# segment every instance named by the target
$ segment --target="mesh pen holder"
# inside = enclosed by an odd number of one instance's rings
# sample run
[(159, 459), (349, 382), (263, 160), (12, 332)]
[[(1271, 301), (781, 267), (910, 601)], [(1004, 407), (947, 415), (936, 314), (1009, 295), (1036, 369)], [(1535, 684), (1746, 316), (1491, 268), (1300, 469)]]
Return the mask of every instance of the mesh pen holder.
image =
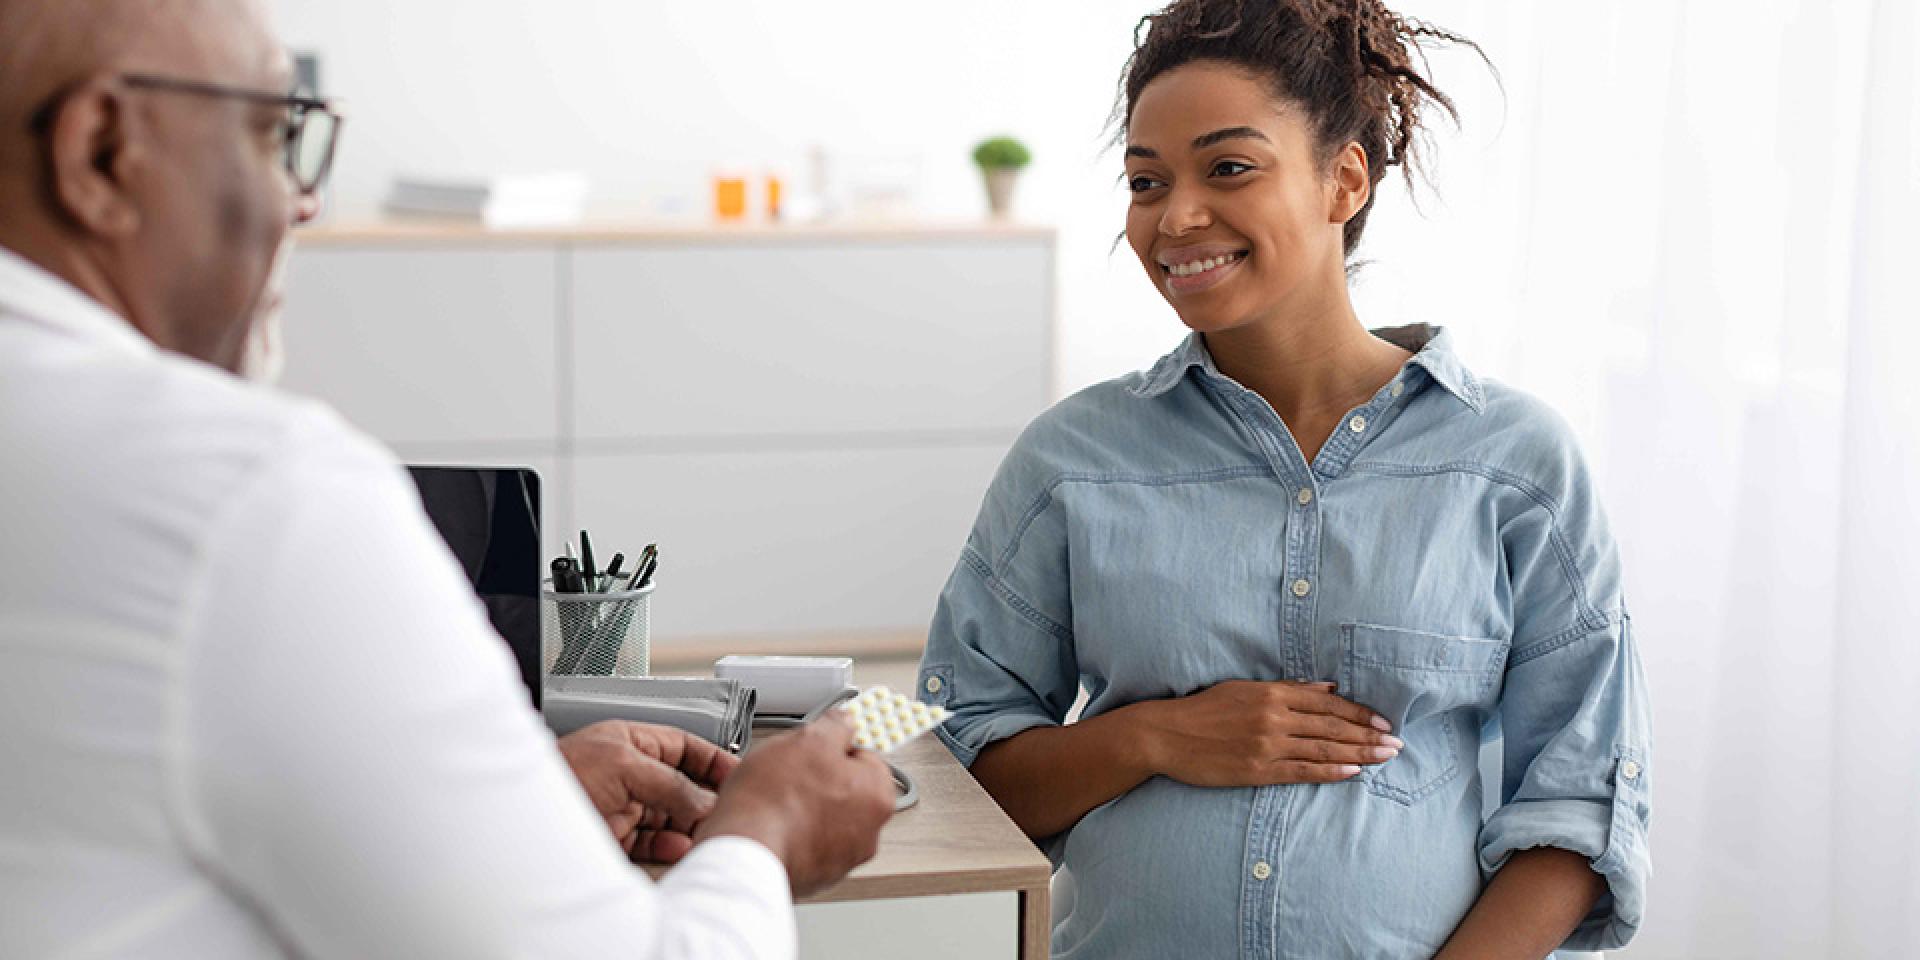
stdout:
[(548, 676), (647, 676), (649, 669), (649, 609), (653, 583), (637, 590), (579, 594), (554, 592), (549, 580), (542, 592), (542, 647), (544, 670)]

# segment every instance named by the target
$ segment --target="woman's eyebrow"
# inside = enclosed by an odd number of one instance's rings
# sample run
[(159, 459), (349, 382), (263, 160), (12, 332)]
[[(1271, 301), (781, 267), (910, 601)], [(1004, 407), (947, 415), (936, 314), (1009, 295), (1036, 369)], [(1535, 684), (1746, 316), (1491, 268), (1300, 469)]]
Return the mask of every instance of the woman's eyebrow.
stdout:
[[(1203, 149), (1229, 140), (1242, 139), (1251, 139), (1269, 143), (1273, 142), (1265, 134), (1255, 128), (1247, 126), (1237, 126), (1213, 131), (1197, 137), (1192, 141), (1192, 149)], [(1152, 148), (1136, 145), (1128, 145), (1125, 150), (1125, 156), (1149, 159), (1159, 159), (1159, 153)]]
[(1228, 140), (1241, 139), (1254, 139), (1264, 142), (1271, 143), (1270, 139), (1262, 132), (1249, 126), (1238, 126), (1213, 131), (1195, 138), (1192, 142), (1193, 149), (1202, 149)]

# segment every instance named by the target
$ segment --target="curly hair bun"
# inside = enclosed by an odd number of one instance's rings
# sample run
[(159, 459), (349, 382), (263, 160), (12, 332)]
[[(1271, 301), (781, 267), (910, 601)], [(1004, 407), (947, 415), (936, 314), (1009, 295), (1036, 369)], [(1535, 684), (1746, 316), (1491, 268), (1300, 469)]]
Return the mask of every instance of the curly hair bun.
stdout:
[[(1159, 75), (1193, 61), (1232, 63), (1272, 82), (1279, 97), (1302, 106), (1313, 124), (1317, 148), (1327, 157), (1348, 143), (1358, 143), (1367, 155), (1370, 181), (1376, 187), (1388, 167), (1401, 166), (1411, 185), (1413, 170), (1424, 167), (1425, 141), (1424, 113), (1436, 106), (1457, 123), (1459, 114), (1452, 100), (1431, 82), (1424, 52), (1429, 45), (1457, 43), (1487, 57), (1476, 43), (1457, 34), (1395, 13), (1378, 0), (1177, 0), (1141, 20), (1135, 30), (1135, 48), (1124, 69), (1116, 117), (1124, 128), (1142, 91)], [(1350, 257), (1356, 248), (1372, 205), (1372, 196), (1346, 226), (1343, 246)]]

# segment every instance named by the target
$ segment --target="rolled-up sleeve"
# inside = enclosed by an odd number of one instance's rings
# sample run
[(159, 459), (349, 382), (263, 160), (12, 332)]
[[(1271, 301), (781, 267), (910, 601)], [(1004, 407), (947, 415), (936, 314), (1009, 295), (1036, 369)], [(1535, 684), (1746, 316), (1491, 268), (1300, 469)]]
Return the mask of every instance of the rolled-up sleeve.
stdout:
[(1573, 453), (1552, 473), (1560, 479), (1529, 490), (1536, 507), (1508, 526), (1506, 537), (1516, 628), (1499, 709), (1504, 745), (1502, 804), (1481, 829), (1481, 867), (1490, 877), (1516, 852), (1539, 847), (1561, 848), (1586, 856), (1608, 888), (1564, 945), (1569, 950), (1600, 950), (1624, 947), (1641, 925), (1650, 865), (1646, 836), (1650, 813), (1651, 727), (1646, 684), (1624, 598), (1617, 552), (1583, 465)]
[(958, 759), (970, 766), (983, 748), (1036, 726), (1062, 724), (1076, 697), (1080, 683), (1073, 642), (1062, 507), (1051, 498), (1045, 481), (1033, 478), (1034, 468), (1017, 445), (997, 475), (952, 575), (939, 598), (920, 670), (918, 696), (925, 702), (945, 706), (951, 715), (938, 734)]
[(1607, 884), (1607, 892), (1564, 945), (1569, 949), (1616, 949), (1625, 945), (1640, 925), (1650, 864), (1646, 842), (1651, 780), (1643, 681), (1632, 641), (1630, 620), (1623, 612), (1604, 628), (1574, 636), (1537, 652), (1521, 651), (1509, 670), (1501, 711), (1505, 742), (1504, 802), (1482, 829), (1480, 851), (1483, 869), (1491, 875), (1515, 852), (1538, 847), (1560, 847), (1586, 856)]

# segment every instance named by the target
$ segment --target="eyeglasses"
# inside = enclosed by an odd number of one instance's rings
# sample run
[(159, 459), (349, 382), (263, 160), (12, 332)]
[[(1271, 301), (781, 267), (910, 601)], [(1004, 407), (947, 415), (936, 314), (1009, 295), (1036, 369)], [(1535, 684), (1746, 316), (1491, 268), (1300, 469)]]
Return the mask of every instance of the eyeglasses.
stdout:
[[(342, 107), (336, 101), (294, 94), (273, 93), (204, 82), (147, 74), (123, 74), (119, 80), (133, 87), (212, 98), (235, 99), (285, 110), (283, 141), (285, 169), (300, 192), (307, 197), (317, 193), (330, 171), (344, 114)], [(44, 133), (51, 123), (63, 96), (57, 97), (35, 114), (32, 124), (36, 132)]]
[(120, 79), (131, 86), (205, 97), (234, 99), (286, 109), (284, 151), (286, 170), (302, 194), (310, 196), (317, 192), (330, 171), (340, 129), (345, 119), (341, 108), (335, 101), (294, 94), (280, 94), (196, 81), (146, 74), (125, 74)]

